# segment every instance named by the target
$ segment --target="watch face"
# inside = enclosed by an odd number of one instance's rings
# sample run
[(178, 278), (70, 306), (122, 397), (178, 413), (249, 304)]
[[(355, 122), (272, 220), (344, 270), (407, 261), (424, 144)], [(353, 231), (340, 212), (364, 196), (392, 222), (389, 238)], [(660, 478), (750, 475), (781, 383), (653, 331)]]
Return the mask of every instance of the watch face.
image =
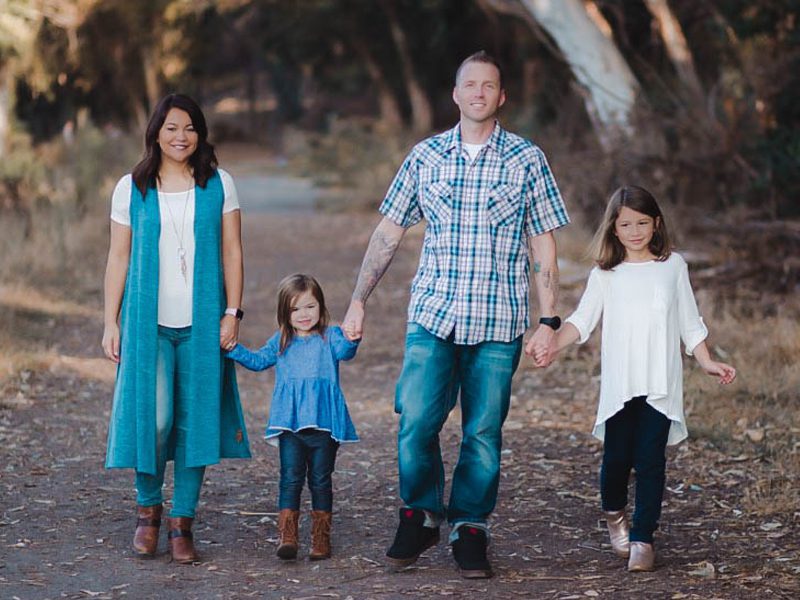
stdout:
[(561, 319), (557, 315), (553, 317), (542, 317), (539, 321), (540, 323), (550, 327), (554, 330), (559, 330), (561, 323)]

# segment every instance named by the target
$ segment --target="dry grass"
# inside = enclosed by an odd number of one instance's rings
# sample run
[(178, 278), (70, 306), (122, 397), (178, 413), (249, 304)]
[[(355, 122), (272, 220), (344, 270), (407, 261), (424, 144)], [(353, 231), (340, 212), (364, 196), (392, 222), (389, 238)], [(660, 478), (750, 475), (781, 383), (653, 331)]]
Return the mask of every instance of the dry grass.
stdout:
[(685, 390), (689, 423), (693, 436), (704, 438), (730, 454), (752, 456), (757, 459), (751, 474), (754, 482), (743, 489), (743, 506), (760, 514), (797, 509), (800, 504), (800, 360), (800, 322), (797, 317), (799, 307), (787, 297), (780, 315), (745, 318), (729, 310), (713, 317), (709, 325), (712, 330), (709, 347), (721, 359), (737, 367), (737, 381), (729, 387), (720, 386), (693, 363), (687, 368)]

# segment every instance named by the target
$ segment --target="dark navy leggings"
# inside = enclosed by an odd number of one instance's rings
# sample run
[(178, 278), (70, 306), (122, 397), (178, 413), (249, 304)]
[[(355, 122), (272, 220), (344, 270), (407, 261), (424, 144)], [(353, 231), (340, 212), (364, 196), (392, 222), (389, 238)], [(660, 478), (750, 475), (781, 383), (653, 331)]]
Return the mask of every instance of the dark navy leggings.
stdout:
[(666, 447), (670, 425), (669, 419), (647, 403), (645, 395), (628, 400), (621, 410), (606, 421), (603, 458), (600, 476), (602, 506), (605, 511), (620, 511), (627, 505), (628, 485), (631, 469), (636, 469), (635, 505), (629, 540), (653, 543), (653, 532), (658, 528), (665, 483)]

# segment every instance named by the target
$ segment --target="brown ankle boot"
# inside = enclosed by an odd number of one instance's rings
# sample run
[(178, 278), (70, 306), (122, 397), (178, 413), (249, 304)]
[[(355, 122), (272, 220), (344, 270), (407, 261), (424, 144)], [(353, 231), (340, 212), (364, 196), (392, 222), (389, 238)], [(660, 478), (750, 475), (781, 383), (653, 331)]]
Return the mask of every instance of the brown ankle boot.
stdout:
[(163, 505), (160, 504), (151, 506), (143, 506), (137, 505), (137, 524), (133, 540), (133, 550), (136, 555), (142, 558), (151, 558), (155, 556), (157, 550)]
[(169, 518), (169, 531), (168, 535), (172, 559), (179, 564), (191, 564), (200, 560), (200, 559), (194, 548), (193, 537), (191, 530), (193, 518), (185, 517)]
[(296, 558), (298, 550), (298, 530), (299, 510), (283, 509), (279, 512), (278, 527), (280, 538), (279, 546), (277, 550), (277, 556), (282, 559), (292, 559)]
[(332, 513), (325, 511), (312, 511), (312, 530), (311, 534), (312, 542), (312, 547), (309, 556), (310, 560), (317, 560), (326, 559), (331, 556), (331, 543), (330, 538), (332, 519)]

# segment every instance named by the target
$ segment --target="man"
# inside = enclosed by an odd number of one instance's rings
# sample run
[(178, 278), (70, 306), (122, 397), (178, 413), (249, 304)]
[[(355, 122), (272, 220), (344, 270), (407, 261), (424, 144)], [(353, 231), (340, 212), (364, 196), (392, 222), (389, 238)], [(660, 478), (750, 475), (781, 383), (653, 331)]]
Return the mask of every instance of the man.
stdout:
[[(461, 574), (468, 578), (492, 577), (491, 566), (487, 558), (488, 519), (496, 503), (500, 469), (501, 429), (509, 408), (511, 380), (520, 358), (523, 334), (528, 326), (529, 262), (526, 241), (534, 258), (534, 278), (542, 320), (524, 350), (540, 364), (548, 364), (550, 343), (561, 320), (554, 315), (559, 286), (553, 230), (570, 222), (561, 197), (541, 149), (502, 128), (495, 117), (505, 100), (500, 67), (492, 57), (481, 51), (465, 59), (457, 71), (453, 98), (461, 113), (457, 127), (418, 143), (406, 158), (379, 209), (384, 216), (371, 238), (343, 326), (349, 338), (361, 337), (366, 300), (386, 270), (408, 227), (425, 217), (427, 224), (419, 268), (412, 284), (403, 370), (397, 383), (395, 409), (400, 415), (398, 442), (400, 495), (404, 503), (395, 539), (386, 556), (391, 567), (398, 569), (414, 563), (423, 551), (439, 542), (439, 524), (446, 517), (451, 526), (450, 541)], [(438, 435), (460, 392), (463, 437), (447, 509), (443, 503), (444, 473)]]

